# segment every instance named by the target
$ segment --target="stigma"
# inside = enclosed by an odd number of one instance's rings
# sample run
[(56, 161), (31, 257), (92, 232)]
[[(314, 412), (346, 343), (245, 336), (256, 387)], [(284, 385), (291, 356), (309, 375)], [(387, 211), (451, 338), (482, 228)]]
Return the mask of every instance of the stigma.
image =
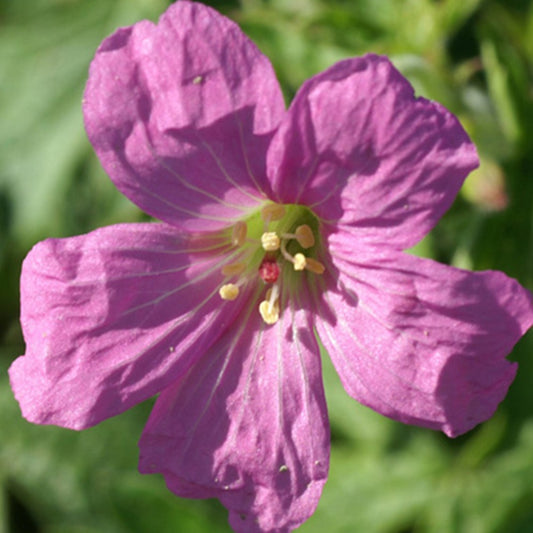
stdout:
[(258, 306), (259, 313), (264, 323), (270, 325), (277, 323), (283, 310), (280, 305), (281, 294), (286, 287), (299, 282), (299, 277), (307, 272), (313, 275), (322, 275), (327, 268), (315, 257), (320, 251), (319, 225), (318, 220), (306, 207), (294, 205), (288, 206), (272, 203), (268, 203), (258, 212), (247, 219), (238, 221), (230, 228), (229, 242), (233, 250), (232, 257), (236, 257), (237, 261), (223, 265), (220, 271), (225, 280), (219, 290), (220, 298), (225, 301), (232, 301), (238, 298), (242, 287), (252, 283), (259, 283), (258, 291), (266, 291)]
[(265, 257), (262, 262), (259, 268), (259, 275), (262, 280), (266, 283), (272, 283), (276, 282), (279, 276), (280, 272), (280, 268), (278, 262), (274, 259)]

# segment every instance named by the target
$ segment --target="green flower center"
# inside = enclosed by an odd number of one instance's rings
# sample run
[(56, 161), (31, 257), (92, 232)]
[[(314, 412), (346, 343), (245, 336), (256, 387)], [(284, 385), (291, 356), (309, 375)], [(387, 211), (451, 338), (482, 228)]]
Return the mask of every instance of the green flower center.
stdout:
[(301, 205), (291, 204), (284, 205), (267, 203), (247, 218), (237, 222), (228, 232), (227, 236), (235, 250), (235, 261), (222, 266), (221, 273), (226, 280), (219, 290), (220, 297), (225, 300), (234, 300), (238, 297), (241, 286), (252, 281), (261, 283), (264, 287), (265, 297), (259, 306), (259, 311), (265, 323), (274, 324), (279, 319), (280, 309), (280, 295), (282, 286), (297, 290), (302, 281), (302, 276), (307, 274), (320, 275), (326, 269), (318, 259), (321, 248), (319, 221), (309, 208)]

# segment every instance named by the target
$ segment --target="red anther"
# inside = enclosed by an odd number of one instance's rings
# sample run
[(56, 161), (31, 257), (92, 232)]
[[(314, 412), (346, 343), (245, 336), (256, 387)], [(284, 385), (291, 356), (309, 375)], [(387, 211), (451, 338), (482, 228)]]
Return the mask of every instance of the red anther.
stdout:
[(280, 272), (279, 266), (275, 260), (270, 258), (265, 257), (262, 262), (259, 268), (259, 274), (262, 280), (268, 283), (272, 283), (276, 282), (279, 276)]

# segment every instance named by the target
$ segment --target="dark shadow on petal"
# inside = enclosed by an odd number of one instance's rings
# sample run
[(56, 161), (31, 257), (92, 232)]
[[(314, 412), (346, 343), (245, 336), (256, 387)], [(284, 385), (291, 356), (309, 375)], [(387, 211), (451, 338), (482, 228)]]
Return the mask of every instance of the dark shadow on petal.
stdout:
[[(236, 217), (244, 216), (249, 208), (256, 206), (272, 194), (269, 182), (266, 177), (265, 156), (272, 134), (257, 135), (253, 133), (254, 125), (254, 108), (246, 107), (222, 118), (203, 128), (189, 127), (177, 129), (167, 129), (164, 133), (145, 130), (133, 133), (138, 150), (133, 152), (123, 143), (130, 131), (114, 132), (113, 148), (127, 177), (124, 183), (116, 183), (121, 191), (150, 215), (170, 223), (183, 220), (190, 229), (203, 228), (206, 221), (212, 220), (220, 227), (227, 219), (229, 225)], [(145, 114), (150, 112), (150, 102), (146, 96), (137, 100), (138, 113), (146, 124)]]
[(103, 41), (98, 49), (99, 52), (110, 52), (122, 48), (127, 45), (129, 40), (132, 33), (133, 27), (128, 27), (126, 28), (120, 28), (112, 35)]
[(138, 114), (143, 122), (147, 122), (150, 116), (152, 108), (152, 102), (147, 93), (143, 91), (140, 95), (136, 103), (137, 107)]
[[(175, 141), (180, 157), (174, 156), (172, 151), (160, 155), (167, 169), (175, 176), (190, 176), (190, 182), (212, 194), (216, 194), (222, 199), (227, 197), (228, 190), (235, 187), (242, 188), (259, 197), (265, 195), (270, 197), (272, 193), (269, 182), (266, 178), (266, 167), (265, 154), (274, 133), (258, 135), (254, 133), (255, 108), (245, 107), (202, 128), (192, 127), (168, 129), (163, 133)], [(188, 147), (182, 156), (181, 146)]]

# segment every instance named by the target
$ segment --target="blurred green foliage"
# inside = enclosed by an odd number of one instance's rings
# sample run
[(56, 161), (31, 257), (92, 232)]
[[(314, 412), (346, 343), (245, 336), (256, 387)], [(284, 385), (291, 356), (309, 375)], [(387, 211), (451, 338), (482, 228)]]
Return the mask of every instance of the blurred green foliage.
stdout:
[[(99, 42), (116, 28), (144, 18), (156, 19), (169, 3), (163, 0), (4, 0), (0, 1), (0, 211), (0, 337), (2, 445), (0, 449), (0, 533), (181, 532), (228, 532), (225, 510), (216, 502), (180, 500), (167, 491), (161, 478), (136, 473), (137, 441), (151, 406), (149, 402), (81, 434), (58, 428), (33, 426), (23, 420), (9, 388), (5, 369), (24, 350), (18, 322), (18, 277), (22, 258), (36, 241), (51, 236), (68, 236), (111, 223), (140, 220), (144, 216), (116, 191), (100, 167), (83, 132), (81, 101), (88, 65)], [(421, 95), (439, 101), (459, 116), (479, 148), (483, 165), (468, 179), (459, 199), (432, 234), (417, 247), (415, 252), (463, 267), (502, 269), (533, 289), (533, 5), (527, 0), (222, 0), (206, 2), (236, 20), (273, 62), (289, 103), (302, 81), (340, 59), (370, 51), (389, 55)], [(527, 533), (533, 531), (533, 338), (528, 334), (511, 356), (520, 363), (519, 375), (495, 417), (467, 435), (452, 441), (437, 433), (400, 425), (365, 409), (346, 396), (326, 356), (323, 362), (332, 429), (332, 472), (316, 514), (300, 529), (305, 532), (428, 533)]]

